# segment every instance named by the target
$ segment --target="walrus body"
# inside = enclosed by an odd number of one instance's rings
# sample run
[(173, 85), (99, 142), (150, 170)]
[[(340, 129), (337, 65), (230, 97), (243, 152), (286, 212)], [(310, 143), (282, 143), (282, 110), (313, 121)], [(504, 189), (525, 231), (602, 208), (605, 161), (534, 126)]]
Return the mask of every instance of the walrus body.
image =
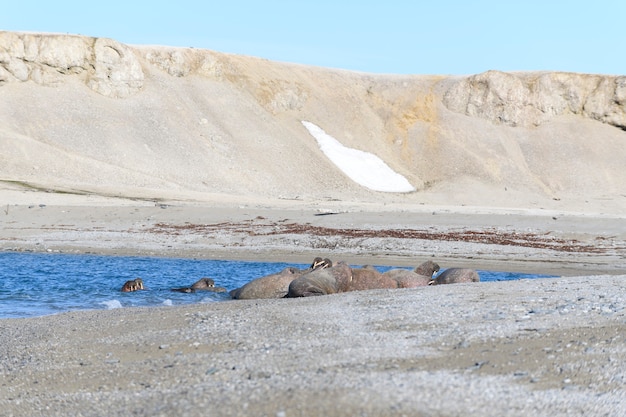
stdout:
[(418, 266), (412, 271), (404, 269), (394, 269), (387, 271), (383, 274), (394, 280), (397, 284), (397, 288), (412, 288), (431, 285), (433, 282), (433, 275), (440, 270), (439, 265), (431, 261), (426, 261)]
[(230, 291), (231, 297), (235, 299), (255, 299), (282, 298), (286, 296), (289, 290), (290, 283), (295, 279), (307, 273), (332, 266), (332, 262), (327, 258), (316, 257), (313, 261), (309, 268), (303, 270), (293, 267), (289, 267), (276, 274), (268, 275), (251, 281), (237, 289)]
[(121, 289), (121, 292), (132, 292), (140, 290), (144, 290), (143, 282), (141, 278), (136, 278), (136, 279), (128, 281), (125, 282)]
[(352, 269), (344, 262), (339, 262), (331, 267), (314, 270), (295, 279), (289, 284), (288, 292), (286, 298), (304, 297), (331, 294), (347, 291), (352, 280)]
[(189, 287), (175, 288), (171, 289), (171, 291), (186, 293), (192, 293), (198, 291), (223, 292), (226, 292), (226, 289), (222, 287), (215, 287), (214, 279), (208, 278), (202, 278), (196, 282)]
[(428, 286), (432, 281), (432, 274), (429, 276), (418, 274), (413, 271), (408, 270), (404, 269), (393, 269), (383, 273), (382, 275), (389, 280), (393, 281), (396, 286), (391, 288), (413, 288), (423, 286)]
[(421, 286), (427, 286), (432, 282), (434, 273), (439, 270), (439, 265), (431, 261), (426, 261), (417, 267), (412, 271), (404, 269), (392, 269), (381, 274), (377, 270), (370, 266), (353, 270), (353, 279), (350, 285), (350, 291), (378, 289), (413, 288)]
[(445, 270), (435, 278), (433, 284), (436, 285), (458, 283), (479, 282), (480, 280), (479, 274), (475, 270), (471, 269), (463, 268), (450, 268)]
[(358, 291), (374, 289), (397, 288), (396, 282), (391, 278), (381, 273), (371, 266), (366, 266), (362, 268), (352, 268), (352, 279), (348, 287), (347, 291)]
[(241, 287), (231, 291), (230, 292), (231, 297), (235, 299), (257, 299), (280, 298), (284, 297), (288, 293), (289, 285), (293, 280), (302, 275), (302, 273), (299, 269), (292, 267), (288, 267), (278, 273), (265, 276), (251, 281)]

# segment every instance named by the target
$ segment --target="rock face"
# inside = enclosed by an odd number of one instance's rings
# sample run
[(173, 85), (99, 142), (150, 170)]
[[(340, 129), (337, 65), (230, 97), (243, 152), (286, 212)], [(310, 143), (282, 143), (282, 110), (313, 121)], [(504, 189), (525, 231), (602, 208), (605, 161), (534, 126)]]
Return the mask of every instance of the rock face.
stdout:
[(483, 118), (498, 123), (502, 123), (511, 126), (537, 126), (558, 116), (566, 114), (580, 115), (612, 125), (626, 130), (626, 76), (617, 77), (568, 73), (513, 74), (496, 71), (489, 71), (484, 73), (461, 79), (445, 92), (443, 101), (448, 109), (471, 116)]
[[(277, 62), (198, 49), (124, 45), (111, 39), (69, 35), (0, 32), (0, 187), (17, 186), (128, 197), (212, 200), (217, 196), (239, 202), (251, 197), (277, 201), (352, 201), (397, 204), (455, 204), (518, 207), (545, 207), (561, 200), (582, 205), (624, 197), (626, 180), (626, 77), (564, 73), (505, 73), (496, 71), (465, 77), (366, 74)], [(402, 194), (382, 193), (366, 189), (350, 179), (323, 154), (302, 121), (314, 123), (346, 147), (374, 154), (418, 191)], [(626, 201), (615, 202), (618, 211), (626, 207)]]
[(95, 91), (105, 96), (119, 98), (127, 97), (136, 93), (142, 88), (144, 77), (142, 69), (133, 52), (126, 46), (110, 39), (102, 38), (91, 38), (67, 35), (41, 35), (0, 32), (0, 83), (15, 81), (31, 81), (46, 86), (53, 86), (63, 81), (63, 75), (81, 75), (88, 86)]

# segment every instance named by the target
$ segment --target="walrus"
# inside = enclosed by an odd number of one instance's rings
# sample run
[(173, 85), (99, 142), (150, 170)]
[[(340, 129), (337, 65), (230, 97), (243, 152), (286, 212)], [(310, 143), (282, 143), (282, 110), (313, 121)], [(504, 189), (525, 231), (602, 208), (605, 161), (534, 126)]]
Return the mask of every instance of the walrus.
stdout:
[(392, 269), (381, 274), (381, 273), (371, 266), (367, 266), (352, 270), (353, 278), (348, 291), (379, 289), (412, 288), (422, 286), (426, 286), (430, 284), (434, 273), (439, 270), (439, 265), (431, 261), (427, 261), (416, 267), (413, 271), (402, 269)]
[(347, 291), (352, 280), (352, 270), (345, 262), (341, 261), (332, 266), (325, 268), (319, 268), (304, 274), (293, 280), (289, 285), (287, 294), (285, 298), (305, 297), (331, 294), (343, 292)]
[(287, 267), (278, 273), (272, 274), (255, 279), (247, 283), (241, 287), (230, 291), (230, 294), (233, 299), (257, 299), (282, 298), (287, 294), (289, 285), (293, 280), (302, 275), (301, 271), (297, 268), (293, 267)]
[(352, 268), (352, 279), (348, 286), (347, 291), (358, 291), (376, 289), (397, 288), (397, 282), (388, 276), (382, 274), (372, 266), (367, 265), (361, 268)]
[(327, 258), (315, 257), (311, 265), (305, 270), (301, 272), (306, 273), (317, 269), (331, 267), (333, 263), (332, 262), (329, 258)]
[(436, 273), (440, 270), (440, 266), (436, 263), (432, 261), (429, 260), (424, 262), (416, 267), (413, 272), (420, 275), (432, 277)]
[(431, 261), (426, 261), (415, 268), (411, 271), (404, 269), (392, 269), (387, 271), (382, 275), (392, 279), (396, 282), (397, 286), (396, 288), (414, 288), (416, 287), (432, 285), (433, 281), (433, 275), (440, 270), (439, 265)]
[(226, 288), (220, 287), (216, 287), (213, 279), (204, 277), (197, 281), (189, 287), (176, 288), (172, 288), (171, 291), (177, 292), (188, 293), (193, 293), (197, 291), (223, 292), (227, 292)]
[(404, 269), (392, 269), (382, 274), (384, 277), (393, 281), (396, 286), (392, 288), (414, 288), (416, 287), (432, 285), (433, 277), (429, 276), (418, 274), (413, 271)]
[(122, 292), (133, 292), (139, 290), (144, 290), (143, 282), (141, 278), (135, 278), (137, 279), (126, 281), (124, 284), (121, 289)]
[(230, 294), (233, 299), (256, 299), (283, 298), (288, 292), (290, 283), (295, 279), (309, 272), (319, 269), (327, 268), (333, 265), (331, 260), (327, 258), (316, 257), (308, 268), (303, 270), (293, 267), (288, 267), (277, 273), (258, 278), (251, 281), (239, 288), (230, 291)]
[(450, 268), (445, 270), (436, 277), (433, 281), (432, 285), (436, 285), (458, 283), (479, 282), (480, 280), (479, 274), (474, 269), (460, 268)]

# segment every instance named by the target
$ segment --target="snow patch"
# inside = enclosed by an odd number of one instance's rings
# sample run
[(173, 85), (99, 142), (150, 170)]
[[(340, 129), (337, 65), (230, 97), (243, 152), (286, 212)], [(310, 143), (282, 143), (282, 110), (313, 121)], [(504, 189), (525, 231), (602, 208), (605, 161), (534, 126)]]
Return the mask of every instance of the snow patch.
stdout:
[(324, 130), (312, 123), (307, 121), (302, 121), (302, 123), (309, 132), (316, 140), (322, 151), (341, 171), (358, 184), (375, 191), (390, 192), (411, 192), (416, 190), (406, 178), (392, 170), (382, 159), (370, 153), (355, 149), (343, 146), (338, 140), (327, 134)]

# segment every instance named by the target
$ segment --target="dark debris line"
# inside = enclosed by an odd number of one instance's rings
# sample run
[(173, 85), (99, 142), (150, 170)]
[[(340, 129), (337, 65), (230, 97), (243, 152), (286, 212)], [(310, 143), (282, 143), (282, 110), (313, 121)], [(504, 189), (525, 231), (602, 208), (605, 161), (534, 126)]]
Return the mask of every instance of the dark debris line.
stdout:
[(211, 234), (217, 232), (243, 233), (253, 236), (264, 236), (294, 234), (317, 236), (338, 236), (350, 238), (384, 238), (453, 241), (546, 249), (565, 252), (588, 253), (602, 253), (606, 250), (600, 245), (585, 244), (577, 240), (560, 239), (544, 234), (511, 232), (494, 229), (454, 231), (443, 232), (421, 229), (377, 229), (331, 228), (295, 223), (259, 223), (258, 219), (242, 222), (226, 222), (211, 224), (195, 224), (173, 225), (159, 222), (148, 230), (152, 233), (161, 233), (170, 235), (193, 234)]

